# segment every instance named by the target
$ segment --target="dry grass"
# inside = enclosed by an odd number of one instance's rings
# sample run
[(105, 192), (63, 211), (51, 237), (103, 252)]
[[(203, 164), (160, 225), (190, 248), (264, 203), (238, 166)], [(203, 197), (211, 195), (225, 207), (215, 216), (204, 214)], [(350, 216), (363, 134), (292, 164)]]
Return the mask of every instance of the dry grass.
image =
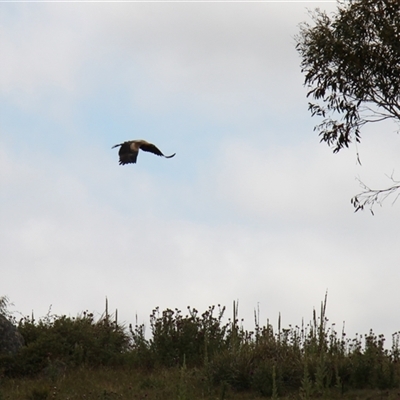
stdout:
[[(217, 400), (227, 399), (236, 400), (259, 400), (269, 398), (260, 396), (250, 391), (234, 391), (231, 387), (223, 386), (211, 388), (205, 383), (203, 371), (196, 369), (188, 369), (182, 383), (182, 369), (161, 369), (150, 373), (118, 367), (120, 368), (100, 368), (96, 369), (80, 368), (68, 372), (54, 381), (45, 376), (41, 376), (34, 379), (23, 378), (17, 379), (6, 379), (2, 381), (0, 400), (100, 400), (124, 399), (169, 400), (198, 400), (202, 399)], [(327, 392), (324, 397), (317, 397), (328, 399), (367, 400), (400, 400), (400, 389), (388, 391), (370, 390), (351, 391), (343, 395), (334, 391)], [(277, 397), (283, 400), (299, 400), (303, 397), (298, 393), (294, 393), (289, 396), (283, 397)]]

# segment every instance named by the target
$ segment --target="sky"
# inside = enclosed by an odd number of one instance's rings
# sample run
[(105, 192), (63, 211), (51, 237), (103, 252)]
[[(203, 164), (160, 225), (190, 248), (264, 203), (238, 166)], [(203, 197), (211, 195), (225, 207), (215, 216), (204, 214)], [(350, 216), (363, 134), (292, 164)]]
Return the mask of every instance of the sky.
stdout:
[[(311, 21), (307, 10), (318, 8), (332, 12), (337, 8), (334, 2), (281, 2), (180, 2), (0, 3), (0, 296), (8, 296), (15, 316), (34, 314), (36, 318), (51, 314), (75, 316), (85, 310), (101, 315), (108, 298), (110, 313), (117, 309), (120, 323), (144, 323), (149, 333), (149, 316), (154, 307), (187, 310), (188, 305), (202, 312), (212, 305), (226, 306), (227, 319), (232, 313), (232, 302), (239, 300), (239, 316), (248, 330), (254, 329), (254, 310), (259, 307), (261, 324), (271, 323), (276, 328), (280, 312), (283, 327), (309, 321), (328, 292), (327, 319), (351, 336), (370, 332), (383, 333), (390, 346), (392, 333), (400, 330), (399, 309), (400, 257), (398, 252), (400, 204), (388, 200), (372, 214), (368, 211), (355, 213), (349, 199), (361, 191), (357, 178), (374, 188), (389, 186), (388, 174), (398, 178), (400, 139), (393, 124), (378, 124), (364, 127), (361, 143), (335, 155), (312, 128), (320, 121), (311, 117), (295, 44), (300, 22)], [(166, 154), (177, 153), (171, 160), (146, 153), (139, 153), (138, 164), (119, 166), (117, 143), (140, 138), (156, 144)], [(356, 163), (358, 151), (363, 166)]]

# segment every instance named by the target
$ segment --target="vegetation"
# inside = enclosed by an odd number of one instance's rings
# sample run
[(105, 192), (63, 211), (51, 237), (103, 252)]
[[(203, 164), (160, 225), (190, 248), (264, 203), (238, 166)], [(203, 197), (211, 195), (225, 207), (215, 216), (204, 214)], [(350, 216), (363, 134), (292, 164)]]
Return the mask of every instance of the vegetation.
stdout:
[[(305, 85), (310, 89), (307, 96), (314, 100), (308, 104), (312, 115), (324, 118), (315, 128), (323, 141), (333, 147), (334, 153), (339, 151), (354, 141), (361, 142), (361, 129), (365, 124), (387, 120), (400, 122), (400, 2), (396, 0), (352, 0), (340, 2), (336, 13), (331, 18), (324, 12), (318, 10), (312, 15), (314, 26), (302, 23), (297, 40), (297, 49), (302, 59), (301, 64), (302, 71), (305, 75)], [(394, 193), (400, 188), (400, 183), (392, 178), (392, 185), (388, 188), (380, 190), (371, 189), (361, 182), (364, 191), (353, 198), (352, 203), (356, 211), (361, 210), (366, 206), (372, 207), (375, 203), (381, 203), (385, 198)]]
[(118, 324), (107, 312), (97, 321), (87, 311), (75, 318), (48, 315), (37, 322), (30, 316), (15, 322), (25, 341), (25, 346), (15, 355), (3, 354), (0, 358), (0, 399), (134, 399), (253, 399), (262, 398), (285, 399), (340, 398), (379, 399), (383, 392), (387, 398), (398, 399), (400, 390), (400, 332), (394, 333), (392, 347), (386, 350), (383, 336), (377, 336), (372, 332), (349, 340), (343, 332), (337, 333), (334, 325), (327, 327), (326, 298), (317, 317), (315, 310), (310, 324), (281, 329), (279, 322), (276, 332), (271, 325), (261, 326), (257, 317), (254, 331), (247, 331), (239, 323), (236, 302), (232, 318), (223, 323), (225, 308), (211, 307), (201, 314), (190, 306), (185, 316), (178, 310), (154, 310), (150, 316), (151, 338), (145, 338), (143, 325), (125, 327)]

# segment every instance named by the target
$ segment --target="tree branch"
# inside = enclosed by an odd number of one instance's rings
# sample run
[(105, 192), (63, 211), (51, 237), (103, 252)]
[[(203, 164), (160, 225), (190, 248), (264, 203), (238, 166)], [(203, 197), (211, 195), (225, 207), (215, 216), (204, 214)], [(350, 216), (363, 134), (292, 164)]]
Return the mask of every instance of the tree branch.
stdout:
[[(373, 207), (376, 203), (382, 206), (383, 201), (385, 201), (389, 196), (393, 194), (400, 189), (400, 181), (394, 181), (393, 174), (389, 177), (392, 181), (393, 185), (385, 189), (372, 189), (370, 188), (358, 178), (355, 178), (359, 181), (360, 185), (363, 189), (363, 191), (352, 198), (351, 202), (354, 207), (356, 212), (363, 209), (368, 206), (373, 216), (374, 214)], [(400, 194), (399, 192), (393, 201), (392, 206), (400, 195)]]

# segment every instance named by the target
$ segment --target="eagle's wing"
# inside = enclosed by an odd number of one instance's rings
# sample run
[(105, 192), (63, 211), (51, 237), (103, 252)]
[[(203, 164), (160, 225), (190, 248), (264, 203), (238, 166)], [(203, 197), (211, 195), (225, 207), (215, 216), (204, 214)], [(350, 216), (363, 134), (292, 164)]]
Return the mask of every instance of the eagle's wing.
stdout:
[(138, 154), (138, 149), (129, 142), (126, 142), (121, 145), (119, 152), (119, 164), (122, 165), (132, 163), (136, 163), (137, 158)]
[(150, 143), (143, 143), (140, 145), (140, 149), (141, 149), (144, 151), (153, 153), (153, 154), (167, 158), (171, 158), (176, 155), (175, 154), (175, 153), (169, 156), (165, 156), (156, 146)]

